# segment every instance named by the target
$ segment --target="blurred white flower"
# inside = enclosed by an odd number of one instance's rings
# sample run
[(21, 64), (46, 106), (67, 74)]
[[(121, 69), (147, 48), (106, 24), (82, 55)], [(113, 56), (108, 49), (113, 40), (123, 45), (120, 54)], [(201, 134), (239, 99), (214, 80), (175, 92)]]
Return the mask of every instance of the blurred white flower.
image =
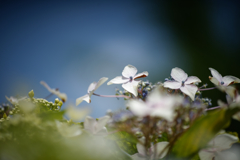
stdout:
[(54, 89), (50, 88), (46, 82), (42, 81), (39, 83), (41, 84), (51, 93), (57, 96), (64, 102), (68, 101), (67, 100), (67, 95), (65, 93), (61, 93), (58, 89)]
[(105, 126), (108, 122), (110, 120), (110, 116), (106, 116), (102, 117), (97, 120), (89, 116), (86, 116), (86, 117), (84, 121), (84, 129), (90, 133), (94, 135), (101, 136), (107, 135), (107, 130)]
[(236, 77), (232, 76), (226, 76), (222, 77), (222, 76), (219, 72), (212, 68), (209, 68), (209, 70), (210, 70), (213, 77), (209, 76), (210, 81), (216, 85), (219, 86), (219, 85), (223, 86), (227, 86), (234, 83), (240, 83), (240, 79)]
[(203, 160), (211, 160), (215, 158), (216, 159), (220, 158), (221, 159), (219, 156), (220, 156), (220, 152), (227, 149), (231, 148), (232, 144), (237, 142), (239, 141), (238, 137), (225, 133), (224, 134), (220, 134), (213, 138), (208, 144), (209, 147), (205, 149), (200, 150), (199, 155), (200, 159)]
[(156, 156), (160, 156), (157, 158), (153, 157), (155, 156), (154, 154), (155, 150), (155, 146), (153, 144), (148, 150), (148, 156), (146, 153), (145, 147), (142, 145), (138, 143), (137, 146), (138, 153), (135, 154), (131, 156), (133, 160), (145, 160), (147, 159), (152, 160), (157, 159), (161, 159), (165, 157), (168, 151), (168, 147), (167, 149), (165, 149), (169, 143), (170, 142), (160, 142), (155, 144), (157, 149), (156, 154)]
[(164, 87), (172, 89), (179, 89), (184, 93), (189, 96), (192, 100), (194, 100), (196, 92), (197, 92), (198, 89), (199, 88), (192, 83), (201, 82), (201, 81), (198, 77), (194, 76), (187, 77), (189, 76), (181, 69), (176, 67), (174, 68), (173, 68), (171, 72), (171, 77), (175, 80), (173, 81), (168, 81), (164, 82)]
[(141, 73), (137, 74), (137, 70), (134, 66), (130, 65), (127, 65), (122, 72), (122, 76), (118, 76), (113, 79), (107, 83), (107, 85), (116, 84), (122, 84), (122, 87), (126, 90), (131, 93), (135, 96), (137, 97), (138, 95), (137, 89), (138, 83), (141, 81), (136, 81), (135, 79), (146, 77), (148, 76), (148, 72), (146, 71), (145, 71)]
[(147, 116), (160, 117), (165, 119), (169, 121), (171, 121), (174, 119), (175, 115), (175, 107), (182, 103), (183, 98), (179, 96), (168, 95), (164, 95), (164, 94), (160, 92), (158, 88), (155, 88), (147, 98), (145, 102), (140, 100), (132, 99), (128, 101), (128, 105), (127, 105), (134, 115), (141, 117)]
[(77, 108), (73, 106), (68, 106), (67, 111), (66, 109), (66, 114), (71, 120), (75, 121), (79, 121), (84, 118), (84, 117), (90, 113), (90, 109), (88, 108)]
[(9, 97), (5, 96), (5, 97), (11, 104), (15, 105), (19, 103), (19, 101), (21, 101), (27, 98), (28, 97), (23, 97), (19, 99), (16, 98), (11, 96)]
[(76, 124), (70, 125), (69, 124), (62, 122), (56, 121), (57, 128), (61, 135), (65, 137), (74, 137), (79, 135), (83, 132), (82, 131), (79, 125), (74, 125)]
[(76, 99), (76, 106), (80, 104), (83, 100), (87, 102), (87, 103), (91, 103), (91, 99), (90, 98), (95, 91), (97, 89), (106, 81), (109, 79), (105, 77), (103, 77), (97, 82), (95, 82), (91, 83), (89, 87), (87, 92), (88, 92), (87, 94), (83, 96)]

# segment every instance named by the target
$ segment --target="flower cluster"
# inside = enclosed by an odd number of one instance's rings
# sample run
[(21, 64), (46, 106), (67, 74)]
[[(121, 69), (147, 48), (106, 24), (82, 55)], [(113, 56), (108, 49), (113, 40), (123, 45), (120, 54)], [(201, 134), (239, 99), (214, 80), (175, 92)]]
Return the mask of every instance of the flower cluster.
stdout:
[[(84, 159), (150, 159), (150, 160), (167, 158), (168, 159), (191, 159), (191, 158), (204, 160), (219, 159), (226, 159), (226, 155), (223, 154), (223, 150), (229, 149), (233, 144), (239, 141), (238, 135), (234, 133), (228, 133), (221, 131), (229, 122), (232, 117), (240, 121), (240, 96), (236, 88), (231, 84), (240, 83), (240, 79), (233, 76), (226, 76), (224, 77), (213, 68), (208, 68), (213, 76), (208, 78), (216, 86), (211, 88), (207, 88), (207, 83), (199, 87), (200, 79), (195, 76), (190, 76), (181, 69), (176, 67), (171, 70), (170, 78), (166, 78), (164, 82), (158, 82), (154, 84), (148, 81), (137, 80), (148, 76), (148, 72), (137, 73), (137, 68), (131, 65), (127, 65), (122, 72), (122, 76), (118, 76), (109, 81), (106, 85), (117, 84), (122, 84), (123, 90), (117, 89), (115, 95), (102, 95), (94, 92), (109, 79), (105, 77), (100, 78), (98, 82), (91, 83), (87, 90), (87, 94), (76, 99), (76, 105), (68, 105), (65, 109), (61, 109), (62, 103), (67, 101), (67, 95), (61, 92), (57, 89), (53, 89), (48, 86), (46, 82), (40, 82), (51, 94), (58, 96), (61, 100), (56, 98), (54, 103), (41, 98), (34, 98), (34, 94), (33, 90), (29, 92), (28, 97), (17, 98), (5, 96), (11, 105), (0, 106), (0, 131), (4, 132), (0, 137), (1, 142), (9, 142), (17, 139), (22, 140), (18, 135), (23, 135), (24, 139), (30, 139), (30, 141), (36, 137), (46, 138), (46, 135), (53, 135), (49, 140), (54, 138), (53, 143), (58, 143), (75, 150), (78, 146), (70, 144), (79, 144), (76, 142), (81, 142), (81, 154), (90, 151)], [(105, 116), (98, 118), (89, 117), (90, 110), (86, 107), (81, 109), (76, 107), (84, 101), (90, 104), (92, 95), (103, 97), (125, 98), (126, 102), (126, 110), (122, 110), (114, 112), (110, 111)], [(227, 94), (227, 103), (218, 100), (219, 106), (211, 107), (212, 103), (210, 98), (203, 96), (204, 91), (218, 89)], [(26, 130), (27, 134), (21, 130), (21, 134), (9, 133), (16, 125), (24, 126), (31, 126)], [(92, 147), (97, 150), (92, 150), (101, 156), (95, 157), (91, 153)], [(28, 133), (31, 127), (38, 132), (32, 134)], [(98, 144), (109, 149), (103, 151), (104, 147), (96, 148)], [(237, 153), (231, 152), (231, 156), (236, 157)], [(113, 141), (115, 147), (111, 146)], [(68, 116), (68, 120), (63, 116)], [(91, 141), (96, 144), (89, 143)], [(72, 143), (65, 143), (68, 141)]]

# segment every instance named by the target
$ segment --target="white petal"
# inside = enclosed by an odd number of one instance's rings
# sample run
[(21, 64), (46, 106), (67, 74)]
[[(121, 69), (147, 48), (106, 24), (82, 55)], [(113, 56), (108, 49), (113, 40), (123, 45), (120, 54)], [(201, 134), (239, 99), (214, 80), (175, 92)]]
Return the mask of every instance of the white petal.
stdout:
[(95, 135), (98, 136), (106, 136), (108, 133), (106, 127), (104, 127), (97, 132), (95, 132)]
[(213, 139), (209, 142), (209, 145), (213, 146), (213, 147), (218, 149), (220, 151), (231, 148), (232, 144), (238, 142), (239, 138), (238, 140), (238, 137), (228, 134), (222, 134), (218, 135)]
[(84, 100), (88, 103), (92, 102), (91, 101), (89, 94), (87, 94), (83, 96), (76, 99), (76, 106), (77, 106)]
[(213, 159), (215, 156), (213, 152), (209, 152), (203, 149), (203, 151), (202, 149), (199, 153), (199, 156), (201, 160), (213, 160)]
[(146, 153), (145, 148), (145, 147), (139, 143), (138, 142), (136, 146), (137, 146), (138, 153), (143, 156), (147, 155), (144, 153)]
[(132, 100), (134, 99), (130, 100), (129, 99), (127, 106), (128, 106), (130, 111), (132, 111), (134, 115), (141, 117), (143, 117), (149, 115), (151, 109), (142, 101), (138, 100)]
[(185, 81), (187, 79), (188, 75), (181, 69), (177, 67), (176, 67), (172, 69), (171, 73), (171, 77), (175, 80), (179, 82)]
[(134, 66), (130, 65), (127, 65), (124, 69), (122, 73), (123, 76), (127, 78), (134, 77), (136, 75), (137, 71), (137, 70)]
[(94, 82), (90, 84), (88, 88), (88, 91), (86, 92), (90, 93), (92, 90), (93, 92), (97, 84), (97, 82)]
[(65, 93), (61, 93), (61, 92), (55, 89), (51, 89), (46, 82), (42, 81), (39, 83), (42, 84), (50, 93), (54, 94), (60, 98), (63, 102), (66, 102), (67, 100), (67, 95)]
[(171, 122), (172, 121), (174, 120), (175, 115), (173, 106), (169, 106), (165, 105), (167, 106), (163, 105), (164, 106), (160, 105), (158, 106), (155, 107), (157, 108), (152, 108), (152, 110), (150, 116), (155, 117), (160, 117), (166, 119), (166, 120)]
[(103, 77), (97, 82), (98, 83), (94, 82), (89, 86), (88, 92), (90, 97), (91, 97), (91, 96), (96, 90), (97, 89), (106, 81), (109, 79), (105, 77)]
[(145, 72), (139, 73), (136, 75), (135, 75), (133, 79), (143, 78), (148, 76), (148, 72), (147, 71), (143, 71)]
[(133, 81), (131, 82), (129, 82), (122, 84), (122, 87), (126, 90), (131, 93), (135, 96), (137, 97), (138, 95), (138, 84), (140, 81), (131, 80)]
[(87, 115), (90, 113), (90, 109), (88, 108), (80, 108), (80, 109), (73, 107), (75, 106), (70, 106), (69, 108), (68, 106), (66, 113), (70, 119), (72, 119), (74, 121), (78, 121), (82, 119)]
[(165, 82), (164, 83), (164, 87), (166, 88), (175, 89), (179, 89), (181, 87), (182, 83), (177, 81), (167, 81)]
[(116, 84), (120, 84), (125, 83), (129, 81), (129, 78), (126, 78), (122, 76), (118, 76), (116, 77), (107, 83), (107, 85)]
[(95, 127), (96, 123), (97, 123), (95, 119), (89, 116), (86, 116), (85, 120), (84, 121), (84, 129), (92, 133), (93, 135), (95, 132)]
[(110, 118), (110, 116), (106, 116), (99, 118), (99, 120), (97, 122), (96, 129), (95, 127), (96, 131), (95, 129), (96, 133), (103, 129), (109, 120)]
[(190, 84), (198, 82), (202, 82), (201, 81), (198, 77), (194, 76), (189, 76), (191, 77), (188, 77), (185, 83), (186, 84)]
[(97, 83), (96, 88), (95, 86), (95, 90), (99, 88), (102, 84), (106, 82), (108, 79), (107, 77), (102, 77), (102, 79), (101, 77)]
[[(162, 153), (160, 157), (157, 158), (161, 159), (166, 156), (167, 152), (168, 152), (168, 148), (166, 149), (165, 149), (169, 143), (170, 142), (160, 142), (154, 145), (157, 145), (157, 154), (158, 156), (161, 152)], [(154, 152), (155, 147), (153, 146), (150, 148), (153, 150), (153, 154)]]
[(220, 86), (220, 82), (214, 77), (209, 76), (209, 80), (214, 84), (218, 86), (219, 84)]
[(212, 76), (216, 78), (221, 84), (222, 81), (222, 76), (219, 72), (212, 68), (209, 68), (209, 69), (211, 72)]
[(232, 118), (236, 120), (240, 121), (240, 112), (236, 112), (238, 113), (234, 114)]
[(224, 76), (222, 80), (224, 83), (223, 85), (226, 86), (230, 85), (232, 83), (240, 83), (240, 79), (236, 77), (232, 76)]
[(180, 90), (187, 95), (194, 101), (195, 95), (198, 89), (198, 87), (194, 85), (190, 84), (185, 84), (184, 87), (181, 87)]

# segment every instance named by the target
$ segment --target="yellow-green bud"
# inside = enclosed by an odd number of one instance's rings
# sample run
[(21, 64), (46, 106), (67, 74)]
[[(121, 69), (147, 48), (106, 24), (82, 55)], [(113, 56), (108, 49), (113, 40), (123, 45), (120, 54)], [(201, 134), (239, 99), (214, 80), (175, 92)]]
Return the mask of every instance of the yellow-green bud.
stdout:
[(30, 98), (33, 98), (34, 96), (34, 91), (32, 89), (28, 94)]
[(55, 100), (56, 105), (57, 104), (59, 103), (59, 99), (57, 97)]
[(57, 105), (60, 107), (64, 104), (63, 103), (62, 101), (59, 101)]

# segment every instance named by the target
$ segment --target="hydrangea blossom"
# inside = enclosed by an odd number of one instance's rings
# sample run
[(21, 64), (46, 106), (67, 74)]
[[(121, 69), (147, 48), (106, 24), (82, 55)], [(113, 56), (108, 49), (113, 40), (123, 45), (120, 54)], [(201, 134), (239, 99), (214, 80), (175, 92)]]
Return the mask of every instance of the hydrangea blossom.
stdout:
[[(154, 154), (155, 146), (152, 145), (148, 150), (149, 155), (146, 154), (146, 151), (144, 146), (138, 143), (137, 146), (138, 153), (135, 154), (131, 156), (133, 160), (146, 160), (147, 157), (149, 160), (153, 160), (156, 159)], [(160, 142), (156, 144), (155, 144), (157, 149), (156, 154), (156, 156), (159, 156), (159, 154), (161, 154), (160, 157), (157, 158), (160, 159), (161, 159), (165, 157), (168, 151), (168, 149), (165, 149), (169, 143), (170, 142)]]
[(58, 121), (56, 121), (56, 125), (59, 132), (62, 136), (67, 137), (74, 137), (79, 135), (83, 132), (82, 131), (79, 125), (70, 125), (66, 123)]
[(223, 86), (227, 86), (234, 83), (240, 83), (240, 79), (236, 77), (232, 76), (226, 76), (222, 77), (222, 76), (219, 72), (212, 68), (209, 68), (209, 70), (210, 70), (213, 77), (209, 76), (210, 81), (216, 85), (219, 86), (219, 85)]
[(86, 116), (85, 120), (84, 121), (84, 129), (88, 131), (90, 133), (94, 135), (102, 136), (107, 135), (107, 130), (105, 126), (108, 122), (110, 120), (110, 116), (106, 116), (102, 117), (97, 120), (89, 116)]
[(88, 93), (85, 95), (76, 99), (76, 106), (80, 104), (83, 100), (87, 102), (88, 103), (92, 102), (91, 101), (91, 99), (90, 99), (92, 95), (96, 90), (97, 89), (105, 82), (109, 79), (105, 77), (101, 77), (103, 78), (100, 78), (98, 82), (95, 82), (91, 83), (88, 89)]
[(138, 83), (141, 81), (136, 81), (135, 79), (146, 77), (148, 76), (148, 72), (146, 71), (145, 71), (141, 73), (137, 74), (137, 70), (134, 66), (130, 65), (127, 65), (122, 72), (122, 76), (118, 76), (113, 79), (107, 83), (107, 85), (116, 84), (122, 84), (122, 87), (126, 90), (131, 93), (135, 96), (137, 97), (138, 93), (137, 89)]
[(88, 108), (77, 108), (73, 106), (68, 106), (67, 111), (66, 109), (66, 114), (70, 119), (74, 121), (78, 121), (82, 119), (87, 115), (90, 113), (90, 109)]
[(172, 89), (179, 89), (184, 93), (189, 96), (192, 100), (194, 100), (196, 92), (197, 92), (198, 89), (199, 88), (192, 83), (202, 82), (201, 81), (198, 77), (194, 76), (187, 77), (189, 76), (181, 69), (177, 67), (174, 67), (171, 72), (171, 77), (175, 80), (171, 81), (171, 80), (164, 82), (164, 87)]
[(67, 100), (67, 95), (65, 93), (61, 93), (59, 90), (50, 88), (46, 82), (42, 81), (39, 83), (41, 84), (51, 93), (57, 96), (64, 102), (68, 101)]
[(133, 99), (129, 100), (128, 104), (129, 110), (130, 110), (137, 116), (142, 117), (147, 116), (160, 117), (165, 119), (169, 121), (171, 121), (174, 119), (175, 115), (175, 107), (181, 103), (183, 99), (179, 96), (167, 95), (163, 95), (159, 90), (159, 88), (154, 89), (152, 92), (147, 98), (145, 102), (140, 100)]
[(221, 151), (231, 148), (232, 144), (238, 142), (238, 137), (229, 134), (223, 133), (225, 134), (220, 134), (218, 135), (209, 142), (209, 148), (205, 149), (203, 149), (199, 152), (199, 156), (201, 160), (211, 160), (215, 158)]

